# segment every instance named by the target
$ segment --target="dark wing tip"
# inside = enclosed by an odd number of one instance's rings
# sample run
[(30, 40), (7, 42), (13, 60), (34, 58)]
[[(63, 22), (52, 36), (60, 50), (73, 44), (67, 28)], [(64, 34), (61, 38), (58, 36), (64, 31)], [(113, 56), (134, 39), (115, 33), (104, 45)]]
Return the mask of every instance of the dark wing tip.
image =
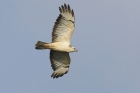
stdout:
[(60, 10), (62, 10), (60, 6), (59, 8), (60, 14), (62, 11)]
[(64, 73), (59, 74), (54, 72), (53, 72), (51, 76), (53, 79), (56, 78), (62, 77), (63, 75), (68, 73), (68, 71), (67, 71)]
[(72, 8), (71, 10), (69, 3), (68, 5), (64, 3), (65, 4), (60, 6), (62, 7), (59, 7), (59, 9), (60, 13), (64, 12), (68, 12), (72, 14), (73, 18), (74, 16), (74, 12)]
[(64, 8), (67, 9), (67, 6), (64, 2)]
[(72, 16), (74, 16), (74, 11), (72, 9)]

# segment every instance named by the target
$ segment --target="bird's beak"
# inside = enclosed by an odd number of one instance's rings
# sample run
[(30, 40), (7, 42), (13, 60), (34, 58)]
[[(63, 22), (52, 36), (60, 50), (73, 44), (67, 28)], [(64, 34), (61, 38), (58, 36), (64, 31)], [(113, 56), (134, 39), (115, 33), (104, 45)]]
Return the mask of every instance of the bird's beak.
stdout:
[(77, 48), (75, 51), (76, 52), (78, 52)]

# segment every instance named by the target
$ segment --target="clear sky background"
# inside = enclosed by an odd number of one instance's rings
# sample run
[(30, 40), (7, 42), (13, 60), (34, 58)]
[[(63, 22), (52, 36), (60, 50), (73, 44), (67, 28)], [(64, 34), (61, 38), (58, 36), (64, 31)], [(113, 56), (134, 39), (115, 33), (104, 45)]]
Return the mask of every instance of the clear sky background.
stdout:
[[(140, 0), (75, 0), (0, 0), (0, 93), (140, 93)], [(49, 50), (40, 51), (35, 49), (35, 43), (39, 40), (47, 42), (51, 42), (51, 35), (53, 26), (55, 21), (59, 14), (59, 9), (57, 8), (65, 3), (69, 4), (75, 13), (75, 31), (71, 41), (71, 45), (75, 46), (78, 50), (78, 52), (70, 53), (71, 59), (71, 63), (69, 73), (57, 79), (54, 79), (50, 77), (53, 72), (50, 63), (49, 54)]]

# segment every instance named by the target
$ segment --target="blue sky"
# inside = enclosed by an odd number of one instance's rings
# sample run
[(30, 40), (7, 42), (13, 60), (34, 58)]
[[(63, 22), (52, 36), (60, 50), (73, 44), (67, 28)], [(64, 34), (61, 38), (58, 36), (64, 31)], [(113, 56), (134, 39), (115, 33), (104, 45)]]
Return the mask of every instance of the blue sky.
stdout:
[[(65, 93), (140, 93), (140, 0), (85, 0), (78, 1), (72, 0), (39, 0), (0, 0), (0, 40), (1, 44), (0, 55), (0, 93)], [(57, 8), (65, 3), (69, 4), (75, 13), (75, 31), (71, 40), (71, 44), (79, 50), (75, 53), (70, 53), (71, 59), (71, 63), (69, 73), (58, 79), (53, 79), (50, 77), (53, 71), (50, 64), (49, 55), (49, 50), (39, 51), (35, 50), (35, 43), (39, 40), (47, 42), (51, 42), (51, 35), (53, 26), (55, 21), (59, 14), (59, 9)]]

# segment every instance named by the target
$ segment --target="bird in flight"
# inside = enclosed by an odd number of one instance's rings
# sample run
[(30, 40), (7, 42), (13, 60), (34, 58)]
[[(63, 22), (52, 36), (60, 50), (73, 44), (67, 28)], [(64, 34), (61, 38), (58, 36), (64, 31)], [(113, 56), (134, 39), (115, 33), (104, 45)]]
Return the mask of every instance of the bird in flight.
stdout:
[(50, 49), (50, 60), (52, 68), (54, 71), (51, 76), (51, 77), (56, 78), (60, 77), (67, 73), (69, 69), (70, 63), (70, 59), (69, 52), (77, 52), (76, 48), (70, 45), (70, 40), (74, 31), (75, 24), (74, 23), (75, 21), (74, 12), (70, 7), (70, 6), (65, 4), (60, 7), (59, 6), (60, 13), (57, 19), (56, 20), (55, 24), (53, 28), (52, 35), (52, 41), (51, 43), (41, 42), (43, 41), (38, 41), (35, 46), (35, 49), (39, 50), (44, 49)]

